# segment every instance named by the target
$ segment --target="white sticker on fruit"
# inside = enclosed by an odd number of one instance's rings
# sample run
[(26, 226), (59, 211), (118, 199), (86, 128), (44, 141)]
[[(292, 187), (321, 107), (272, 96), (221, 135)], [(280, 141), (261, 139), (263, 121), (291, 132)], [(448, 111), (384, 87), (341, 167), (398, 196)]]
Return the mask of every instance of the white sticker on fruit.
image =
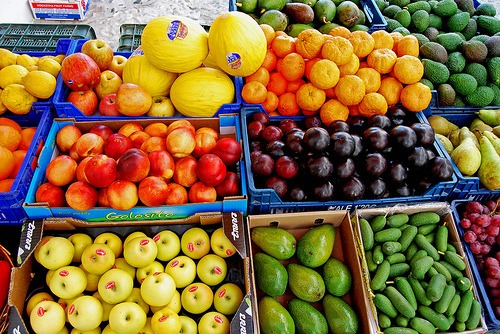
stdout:
[(181, 39), (181, 40), (186, 38), (188, 34), (188, 26), (178, 20), (174, 20), (168, 25), (167, 30), (167, 36), (172, 42), (176, 39)]
[(226, 58), (228, 66), (233, 70), (238, 69), (242, 66), (242, 60), (240, 54), (231, 52), (226, 54)]

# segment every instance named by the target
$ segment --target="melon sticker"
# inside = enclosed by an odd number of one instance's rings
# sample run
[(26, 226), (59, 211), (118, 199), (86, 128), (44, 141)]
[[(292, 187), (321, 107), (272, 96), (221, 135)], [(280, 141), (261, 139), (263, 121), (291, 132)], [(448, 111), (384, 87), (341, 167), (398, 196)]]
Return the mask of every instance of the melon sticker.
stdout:
[(167, 36), (172, 42), (176, 39), (181, 39), (181, 40), (186, 38), (188, 34), (188, 26), (184, 24), (180, 21), (178, 20), (174, 20), (168, 25), (167, 30)]
[(227, 63), (230, 68), (234, 70), (239, 69), (242, 65), (242, 61), (241, 56), (237, 53), (227, 53), (226, 56)]

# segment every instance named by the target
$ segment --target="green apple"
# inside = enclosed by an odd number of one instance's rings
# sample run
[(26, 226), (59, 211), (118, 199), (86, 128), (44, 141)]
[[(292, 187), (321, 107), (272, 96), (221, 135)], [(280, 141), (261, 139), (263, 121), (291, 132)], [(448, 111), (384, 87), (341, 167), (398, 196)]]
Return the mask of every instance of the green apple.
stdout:
[(134, 302), (141, 306), (145, 312), (147, 314), (148, 314), (150, 307), (143, 299), (141, 295), (140, 288), (136, 287), (134, 287), (131, 294), (130, 295), (125, 301), (128, 302)]
[(197, 227), (193, 227), (185, 231), (181, 237), (181, 249), (184, 254), (194, 259), (199, 259), (210, 252), (210, 240), (209, 236), (206, 231), (201, 228)]
[(82, 293), (85, 289), (87, 285), (87, 278), (84, 271), (78, 267), (74, 266), (65, 266), (56, 270), (52, 276), (49, 283), (49, 287), (52, 293), (56, 295), (57, 297), (67, 299), (73, 298)]
[(117, 268), (124, 269), (134, 280), (136, 276), (136, 268), (129, 265), (123, 257), (120, 257), (115, 259), (115, 263), (113, 266), (113, 268)]
[(221, 313), (211, 311), (213, 312), (208, 312), (203, 315), (199, 321), (198, 326), (198, 330), (199, 334), (230, 334), (230, 323), (226, 316)]
[(167, 273), (161, 272), (146, 277), (141, 284), (140, 288), (142, 297), (147, 304), (154, 306), (159, 306), (168, 304), (171, 300), (176, 290), (175, 280)]
[(123, 242), (123, 247), (132, 239), (136, 237), (147, 237), (147, 236), (144, 232), (140, 231), (134, 231), (127, 236)]
[(181, 324), (181, 329), (180, 333), (187, 334), (197, 334), (198, 332), (197, 324), (195, 320), (187, 316), (182, 315), (180, 316)]
[(176, 233), (172, 231), (168, 230), (162, 230), (156, 234), (153, 238), (157, 245), (158, 250), (157, 259), (161, 261), (169, 261), (178, 255), (181, 249), (180, 243), (180, 239)]
[(181, 323), (180, 318), (178, 314), (168, 307), (164, 307), (153, 314), (151, 321), (151, 326), (154, 333), (171, 334), (178, 334), (181, 329)]
[(101, 302), (96, 298), (92, 296), (85, 295), (75, 299), (72, 304), (71, 303), (67, 309), (67, 315), (69, 323), (75, 328), (81, 331), (86, 331), (93, 330), (99, 327), (102, 321), (103, 309)]
[(133, 280), (127, 272), (122, 269), (114, 268), (104, 273), (101, 277), (98, 284), (98, 291), (100, 295), (103, 300), (110, 304), (116, 304), (125, 301), (129, 297), (132, 292), (134, 283)]
[(60, 298), (57, 301), (58, 304), (62, 306), (65, 311), (66, 322), (69, 322), (67, 312), (68, 306), (71, 305), (74, 300), (79, 297), (84, 295), (83, 293), (73, 298), (68, 299)]
[(184, 288), (181, 294), (181, 303), (183, 308), (188, 312), (194, 314), (200, 314), (208, 310), (212, 306), (213, 298), (213, 293), (211, 289), (207, 284), (200, 282), (196, 282), (191, 284)]
[(137, 303), (131, 302), (122, 302), (115, 305), (112, 309), (109, 316), (109, 324), (112, 330), (118, 333), (123, 334), (135, 334), (141, 330), (145, 326), (147, 317), (144, 311)]
[(137, 267), (136, 274), (136, 278), (139, 283), (143, 283), (141, 282), (148, 276), (157, 273), (164, 272), (164, 268), (162, 264), (158, 261), (155, 260), (150, 264), (144, 267), (138, 268)]
[(56, 333), (62, 330), (65, 326), (66, 319), (65, 312), (62, 306), (55, 301), (45, 300), (47, 301), (42, 301), (35, 305), (30, 314), (30, 324), (34, 333), (39, 334), (49, 334)]
[(213, 232), (210, 238), (211, 248), (215, 254), (225, 258), (229, 257), (236, 253), (236, 249), (230, 240), (226, 236), (222, 227), (220, 227)]
[(82, 254), (81, 261), (84, 268), (89, 272), (97, 275), (101, 275), (111, 269), (115, 262), (115, 257), (114, 253), (110, 247), (105, 244), (93, 243), (85, 248)]
[(74, 233), (68, 237), (68, 240), (73, 244), (75, 251), (74, 250), (73, 262), (81, 262), (81, 256), (83, 252), (84, 249), (89, 245), (93, 243), (93, 242), (92, 238), (88, 235), (84, 233)]
[(110, 232), (104, 232), (100, 234), (94, 239), (94, 243), (101, 243), (106, 244), (112, 249), (115, 256), (117, 259), (121, 254), (123, 249), (123, 245), (122, 241), (120, 237), (114, 233)]
[(58, 268), (69, 265), (72, 262), (75, 251), (73, 244), (67, 238), (63, 237), (54, 236), (49, 238), (42, 238), (41, 242), (37, 245), (35, 253), (35, 258), (41, 265), (47, 269), (52, 270), (58, 269)]
[(174, 294), (171, 300), (170, 301), (166, 306), (170, 308), (176, 312), (176, 313), (180, 313), (182, 308), (181, 298), (180, 293), (178, 290), (175, 290)]
[(85, 291), (87, 291), (92, 292), (97, 291), (98, 286), (98, 282), (100, 278), (103, 275), (98, 275), (87, 272), (81, 263), (79, 266), (79, 268), (83, 270), (86, 275), (87, 279), (87, 285), (85, 289)]
[(147, 237), (136, 237), (127, 242), (124, 246), (123, 256), (127, 262), (132, 266), (137, 268), (144, 267), (152, 263), (156, 259), (157, 253), (157, 246), (155, 242), (151, 238)]
[(227, 265), (225, 259), (215, 254), (207, 254), (198, 261), (197, 268), (197, 274), (201, 281), (208, 285), (213, 286), (220, 284), (225, 278), (227, 273)]
[(176, 288), (183, 288), (192, 283), (196, 277), (196, 264), (193, 259), (189, 257), (184, 255), (180, 255), (168, 262), (165, 268), (165, 272), (173, 278), (176, 283)]
[(144, 327), (137, 333), (139, 334), (155, 334), (152, 328), (151, 323), (151, 317), (148, 317), (146, 321), (146, 323)]
[(50, 301), (54, 301), (54, 299), (52, 295), (47, 292), (43, 291), (41, 292), (35, 293), (34, 295), (30, 296), (26, 304), (26, 314), (31, 314), (31, 311), (36, 304), (42, 301), (48, 300)]
[(112, 329), (111, 328), (109, 324), (105, 326), (101, 333), (102, 334), (120, 334)]
[(103, 312), (102, 321), (108, 321), (109, 319), (109, 314), (111, 310), (114, 306), (114, 304), (111, 304), (104, 301), (100, 295), (98, 291), (96, 291), (92, 296), (96, 298), (100, 301), (103, 308)]
[(94, 329), (89, 331), (81, 331), (75, 328), (73, 328), (69, 334), (101, 334), (101, 329), (102, 328), (98, 327)]
[(55, 272), (55, 270), (48, 270), (45, 277), (45, 282), (47, 286), (49, 285), (50, 281), (50, 280), (54, 274)]
[(226, 315), (231, 315), (235, 314), (239, 307), (244, 297), (243, 292), (239, 286), (233, 283), (225, 283), (218, 288), (214, 294), (214, 306), (217, 311)]

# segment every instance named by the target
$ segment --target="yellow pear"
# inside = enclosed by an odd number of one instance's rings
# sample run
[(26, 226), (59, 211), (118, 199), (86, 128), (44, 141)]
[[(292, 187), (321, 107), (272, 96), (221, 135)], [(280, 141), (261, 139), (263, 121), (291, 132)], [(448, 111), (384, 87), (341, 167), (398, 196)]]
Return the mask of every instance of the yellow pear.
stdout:
[(0, 69), (1, 69), (10, 65), (12, 65), (16, 64), (16, 59), (18, 55), (14, 53), (9, 50), (2, 48), (0, 48)]
[(25, 88), (29, 93), (37, 98), (42, 99), (47, 99), (51, 97), (55, 91), (56, 87), (56, 79), (53, 75), (49, 73), (44, 71), (37, 70), (28, 73), (27, 75), (23, 77), (23, 84)]
[(44, 71), (49, 73), (55, 77), (57, 78), (58, 75), (61, 69), (61, 65), (58, 61), (53, 58), (47, 57), (43, 57), (39, 60), (38, 65), (38, 70)]
[(20, 84), (11, 84), (3, 89), (1, 96), (1, 100), (5, 107), (15, 114), (20, 115), (28, 114), (30, 111), (33, 103), (37, 102), (37, 98), (27, 92), (24, 86)]
[(6, 67), (5, 67), (0, 70), (0, 88), (4, 88), (8, 86), (10, 84), (22, 84), (22, 79), (29, 71), (24, 67), (20, 65), (10, 65)]

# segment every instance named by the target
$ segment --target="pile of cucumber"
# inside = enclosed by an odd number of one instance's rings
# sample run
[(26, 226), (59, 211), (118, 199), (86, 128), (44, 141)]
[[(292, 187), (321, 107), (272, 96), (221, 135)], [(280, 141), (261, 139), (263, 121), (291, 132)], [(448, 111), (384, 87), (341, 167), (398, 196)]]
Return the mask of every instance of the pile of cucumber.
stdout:
[(465, 272), (466, 263), (449, 240), (449, 229), (438, 214), (433, 212), (421, 212), (413, 214), (398, 213), (390, 215), (379, 215), (368, 219), (360, 218), (359, 222), (362, 244), (365, 251), (366, 264), (370, 275), (370, 286), (373, 293), (373, 302), (377, 310), (378, 326), (387, 334), (409, 334), (454, 331), (460, 332), (477, 328), (481, 318), (481, 304), (475, 297), (471, 283)]

